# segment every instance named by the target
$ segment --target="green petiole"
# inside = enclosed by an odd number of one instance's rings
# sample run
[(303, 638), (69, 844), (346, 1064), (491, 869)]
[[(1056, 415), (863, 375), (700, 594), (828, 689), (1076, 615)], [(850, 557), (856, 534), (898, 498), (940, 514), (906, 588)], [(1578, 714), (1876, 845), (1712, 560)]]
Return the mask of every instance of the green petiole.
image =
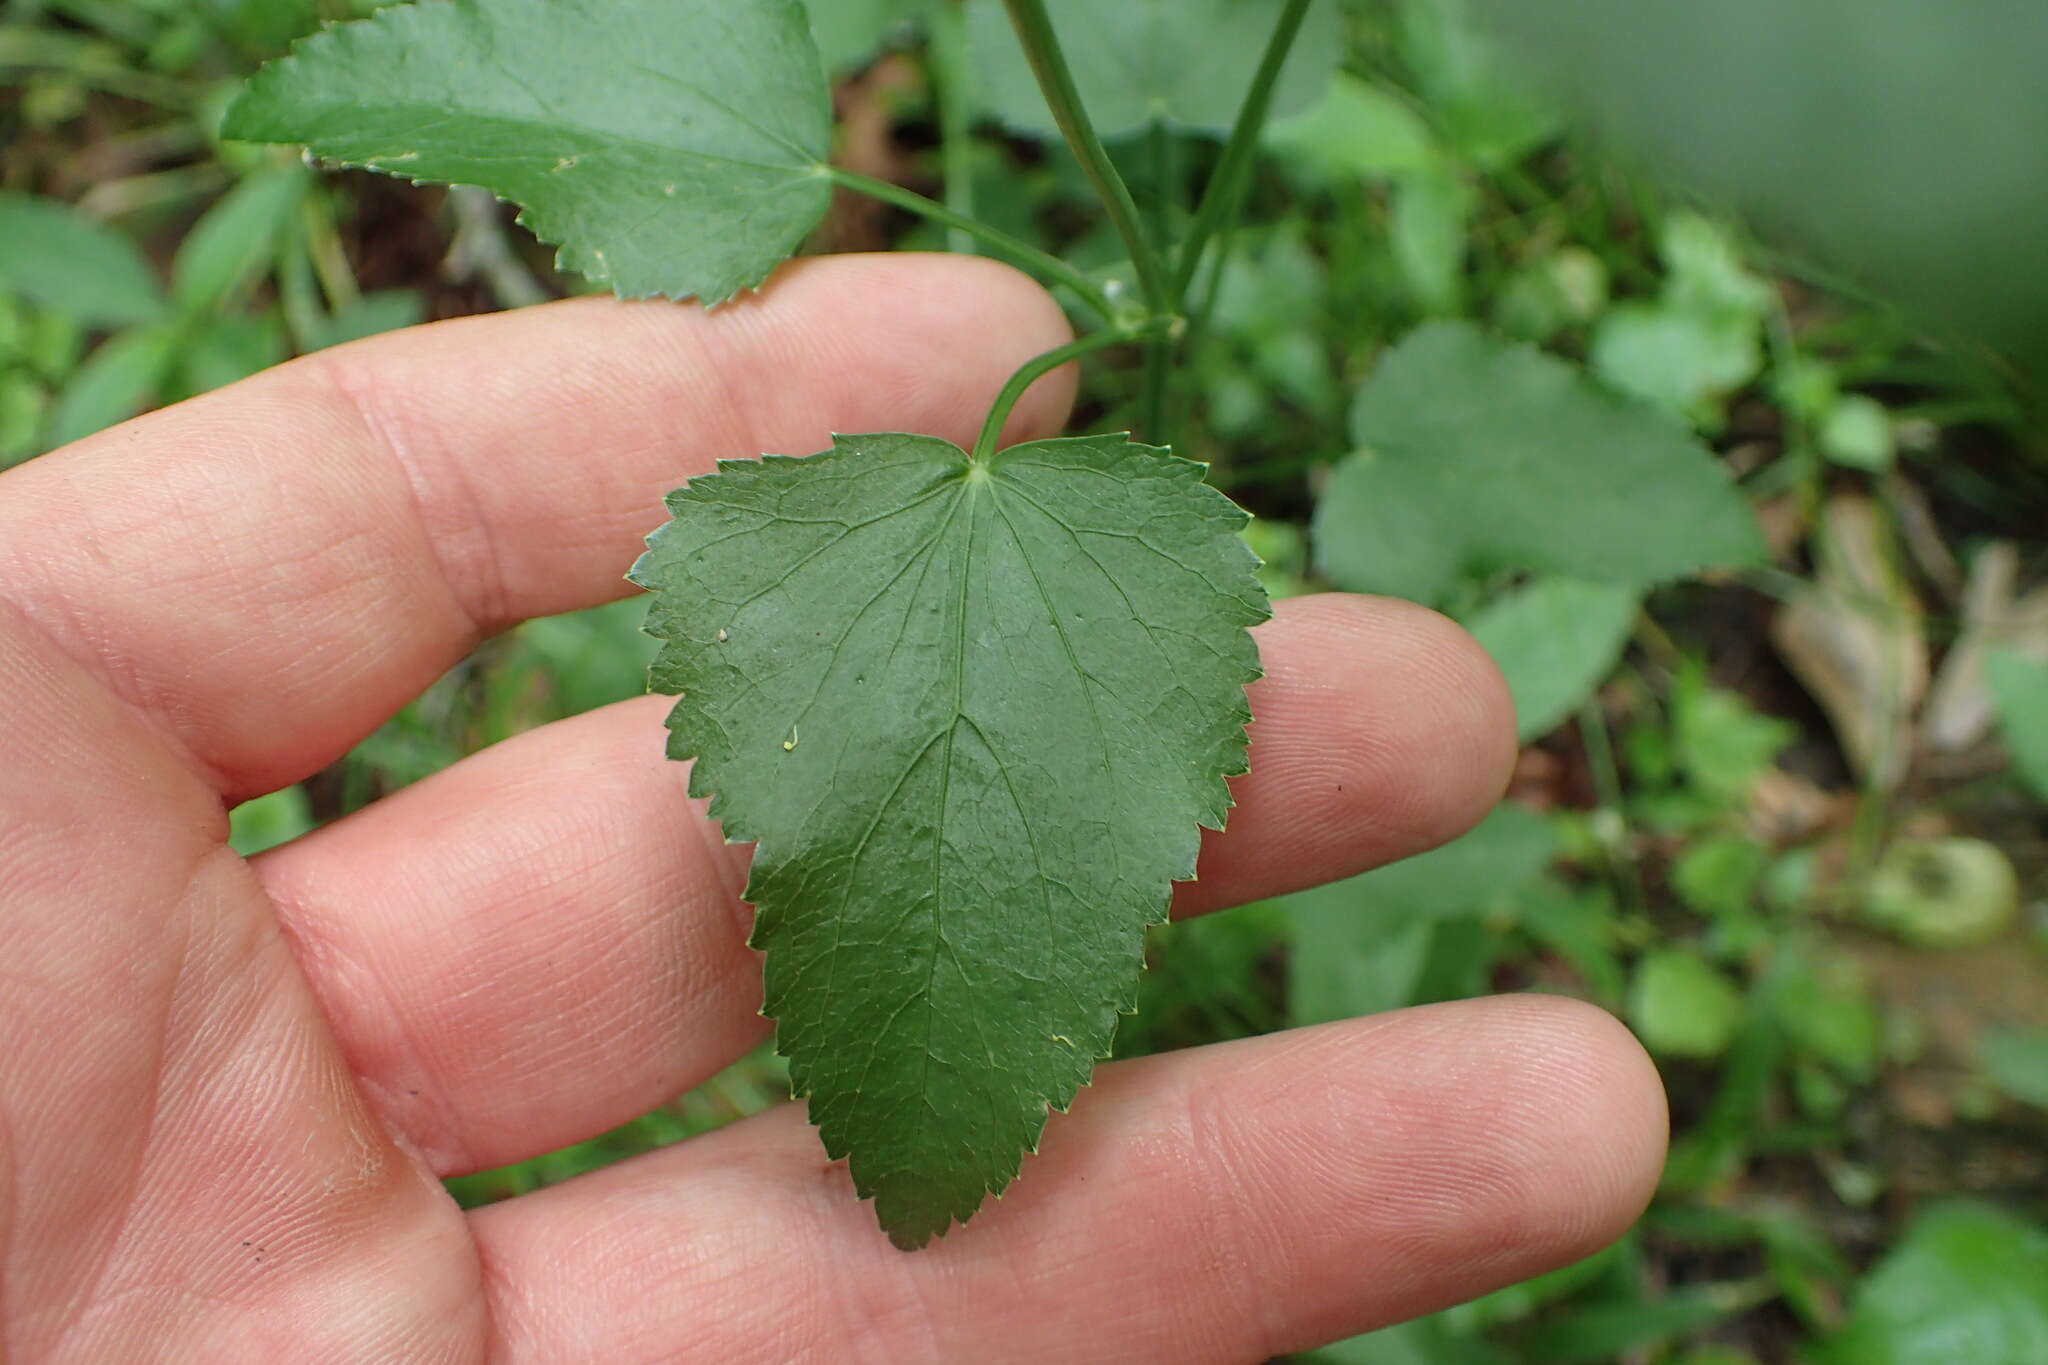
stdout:
[(1119, 314), (1104, 291), (1074, 266), (995, 227), (951, 209), (946, 205), (910, 190), (833, 165), (825, 170), (836, 184), (922, 216), (954, 230), (970, 234), (1008, 258), (1069, 288), (1094, 312), (1106, 322), (1114, 322)]
[(1154, 319), (1133, 328), (1114, 328), (1095, 333), (1043, 354), (1028, 362), (1013, 375), (995, 400), (972, 451), (972, 458), (979, 463), (996, 454), (1004, 428), (1016, 405), (1038, 380), (1072, 361), (1119, 344), (1141, 340), (1164, 333), (1168, 327), (1167, 319)]
[(1266, 124), (1277, 81), (1298, 36), (1312, 0), (1290, 0), (1272, 36), (1220, 160), (1207, 185), (1174, 271), (1171, 296), (1178, 308), (1194, 280), (1211, 239), (1238, 216), (1260, 137)]
[(1059, 127), (1100, 196), (1114, 226), (1130, 254), (1147, 307), (1156, 315), (1170, 315), (1176, 307), (1164, 266), (1146, 231), (1134, 198), (1092, 125), (1042, 0), (1005, 0), (1012, 22)]

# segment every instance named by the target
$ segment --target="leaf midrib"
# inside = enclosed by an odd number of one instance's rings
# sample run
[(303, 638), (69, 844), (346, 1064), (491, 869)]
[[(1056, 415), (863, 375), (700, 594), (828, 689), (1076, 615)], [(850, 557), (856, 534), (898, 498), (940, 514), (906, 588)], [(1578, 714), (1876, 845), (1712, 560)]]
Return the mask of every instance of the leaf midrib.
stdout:
[[(782, 173), (794, 179), (810, 175), (823, 175), (829, 163), (778, 137), (770, 137), (803, 158), (800, 165), (720, 155), (638, 136), (607, 131), (573, 120), (546, 121), (497, 112), (448, 114), (446, 106), (403, 102), (378, 106), (394, 116), (412, 112), (441, 114), (440, 118), (426, 118), (410, 127), (415, 136), (466, 118), (511, 129), (577, 134), (606, 146), (707, 163)], [(472, 163), (534, 161), (546, 160), (544, 156), (484, 156), (452, 150), (439, 152), (421, 151), (413, 153), (423, 164), (428, 157), (443, 156)], [(386, 167), (375, 162), (408, 155), (398, 152), (358, 157), (344, 156), (337, 158), (395, 174), (404, 174), (409, 161)], [(319, 117), (345, 119), (358, 108), (340, 101), (321, 104)], [(370, 136), (359, 132), (336, 135), (336, 141)]]

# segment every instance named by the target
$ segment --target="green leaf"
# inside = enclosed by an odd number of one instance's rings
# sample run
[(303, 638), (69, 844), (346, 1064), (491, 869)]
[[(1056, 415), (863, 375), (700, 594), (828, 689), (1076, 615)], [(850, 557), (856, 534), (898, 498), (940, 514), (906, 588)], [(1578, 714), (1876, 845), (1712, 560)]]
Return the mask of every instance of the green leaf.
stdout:
[(1702, 424), (1717, 422), (1716, 403), (1754, 377), (1763, 361), (1756, 325), (1739, 319), (1681, 311), (1662, 303), (1630, 303), (1613, 308), (1596, 326), (1590, 359), (1595, 372), (1615, 389)]
[(1564, 329), (1589, 323), (1606, 309), (1609, 295), (1608, 271), (1599, 257), (1584, 247), (1566, 246), (1516, 270), (1496, 297), (1493, 317), (1499, 329), (1514, 340), (1545, 342)]
[(655, 535), (633, 578), (658, 592), (647, 628), (665, 643), (653, 671), (655, 689), (683, 696), (670, 718), (672, 756), (698, 760), (690, 782), (734, 842), (758, 842), (749, 889), (779, 1046), (833, 1158), (850, 1155), (853, 1179), (899, 1247), (918, 1247), (1009, 1184), (1053, 1109), (1068, 1107), (1134, 1002), (1146, 926), (1164, 920), (1171, 883), (1193, 875), (1199, 825), (1221, 827), (1230, 802), (1223, 778), (1245, 771), (1246, 686), (1259, 672), (1248, 627), (1268, 615), (1236, 506), (1201, 482), (1202, 467), (1114, 435), (1016, 446), (980, 464), (936, 437), (849, 436), (807, 461), (729, 462), (669, 498), (674, 520)]
[(308, 340), (306, 349), (315, 350), (345, 344), (372, 336), (413, 326), (424, 320), (427, 301), (419, 294), (409, 290), (391, 290), (368, 293), (350, 307), (322, 320), (320, 326)]
[(229, 315), (214, 319), (191, 336), (178, 365), (184, 393), (202, 393), (228, 386), (283, 361), (288, 353), (282, 327), (275, 315), (263, 317)]
[(1810, 1355), (1817, 1365), (1931, 1365), (1968, 1361), (1972, 1365), (2037, 1365), (2048, 1334), (2048, 1230), (2001, 1209), (1967, 1200), (1931, 1206), (1914, 1220), (1902, 1241), (1856, 1289), (1849, 1319), (1839, 1333)]
[(1432, 601), (1449, 591), (1462, 577), (1510, 570), (1552, 573), (1638, 589), (1709, 566), (1747, 563), (1761, 558), (1765, 548), (1753, 514), (1709, 451), (1667, 417), (1598, 388), (1570, 365), (1526, 347), (1497, 342), (1469, 324), (1447, 322), (1424, 326), (1395, 347), (1360, 394), (1353, 415), (1354, 438), (1363, 449), (1340, 464), (1316, 512), (1318, 565), (1338, 586)]
[(1863, 395), (1847, 395), (1834, 402), (1821, 422), (1816, 441), (1828, 459), (1843, 466), (1878, 473), (1888, 470), (1896, 460), (1897, 436), (1890, 411), (1879, 401)]
[(241, 182), (203, 215), (180, 245), (172, 270), (174, 294), (180, 307), (192, 313), (215, 308), (249, 285), (274, 262), (288, 226), (308, 186), (302, 167), (259, 173)]
[[(1233, 126), (1286, 0), (1048, 0), (1047, 7), (1094, 127), (1102, 137), (1135, 135), (1158, 121), (1192, 132), (1221, 135)], [(985, 108), (1013, 129), (1050, 139), (1059, 132), (1008, 20), (1002, 0), (969, 0), (969, 36)], [(1337, 8), (1324, 0), (1312, 7), (1273, 94), (1272, 117), (1283, 117), (1311, 106), (1339, 64), (1344, 46)]]
[(0, 471), (24, 461), (42, 452), (42, 428), (49, 405), (48, 394), (33, 375), (16, 370), (0, 370)]
[(176, 357), (178, 336), (171, 327), (160, 325), (134, 328), (109, 340), (89, 357), (64, 389), (56, 405), (48, 438), (51, 448), (60, 447), (114, 425), (137, 414), (155, 399)]
[(1556, 835), (1544, 818), (1513, 804), (1503, 804), (1467, 835), (1433, 851), (1348, 880), (1283, 899), (1294, 925), (1290, 975), (1290, 1017), (1295, 1024), (1321, 1023), (1409, 1004), (1429, 965), (1433, 928), (1441, 921), (1481, 916), (1509, 905), (1545, 868), (1557, 849)]
[(310, 832), (317, 825), (304, 787), (293, 786), (241, 804), (231, 814), (230, 843), (236, 852), (246, 857), (253, 857)]
[(826, 161), (832, 129), (829, 95), (806, 13), (798, 0), (613, 0), (600, 9), (548, 0), (425, 0), (319, 33), (258, 74), (226, 116), (225, 134), (234, 138), (305, 143), (319, 157), (424, 181), (477, 185), (524, 206), (522, 223), (561, 249), (560, 263), (629, 297), (696, 295), (713, 304), (758, 284), (800, 244), (830, 206)]
[(1398, 6), (1394, 35), (1397, 51), (1414, 75), (1436, 123), (1459, 156), (1479, 171), (1507, 169), (1558, 133), (1562, 120), (1546, 99), (1537, 94), (1471, 25), (1462, 0), (1411, 0)]
[(1758, 778), (1771, 766), (1777, 755), (1801, 737), (1796, 724), (1758, 712), (1738, 693), (1709, 684), (1700, 665), (1690, 663), (1680, 671), (1673, 688), (1673, 743), (1677, 765), (1691, 786), (1715, 802), (1732, 806), (1744, 803)]
[(1986, 672), (2015, 770), (2038, 797), (2048, 802), (2048, 664), (2014, 650), (1996, 649), (1986, 655)]
[(1660, 235), (1660, 252), (1669, 273), (1657, 302), (1624, 304), (1608, 313), (1593, 334), (1592, 368), (1615, 388), (1705, 425), (1719, 425), (1719, 401), (1757, 376), (1763, 364), (1762, 326), (1776, 300), (1769, 285), (1746, 269), (1735, 244), (1723, 229), (1699, 215), (1679, 213), (1667, 220)]
[(1766, 845), (1740, 834), (1709, 835), (1691, 843), (1678, 857), (1671, 870), (1672, 888), (1688, 907), (1710, 918), (1732, 919), (1748, 913), (1754, 908), (1757, 889), (1770, 861), (1771, 851)]
[(813, 33), (827, 73), (838, 73), (861, 64), (880, 50), (893, 33), (929, 13), (937, 0), (808, 0)]
[(1785, 950), (1767, 1002), (1787, 1038), (1803, 1056), (1823, 1063), (1857, 1084), (1869, 1084), (1880, 1064), (1884, 1039), (1884, 1021), (1857, 959), (1846, 955), (1810, 956), (1803, 948)]
[(1649, 953), (1638, 965), (1631, 984), (1628, 1008), (1630, 1022), (1649, 1049), (1661, 1055), (1696, 1058), (1718, 1057), (1733, 1041), (1744, 1017), (1745, 1003), (1738, 989), (1724, 974), (1690, 949), (1674, 948)]
[(1489, 605), (1466, 623), (1501, 668), (1514, 696), (1520, 736), (1525, 742), (1545, 736), (1574, 713), (1614, 669), (1628, 641), (1641, 598), (1634, 589), (1546, 577), (1530, 583)]
[(1389, 227), (1391, 255), (1412, 298), (1422, 314), (1435, 316), (1457, 314), (1464, 305), (1468, 222), (1477, 204), (1477, 192), (1453, 166), (1438, 164), (1399, 176), (1392, 190)]
[(1299, 115), (1270, 124), (1264, 135), (1267, 146), (1318, 181), (1372, 178), (1425, 169), (1436, 164), (1439, 155), (1421, 118), (1405, 103), (1376, 86), (1340, 70), (1330, 82), (1322, 97)]
[(1642, 1297), (1616, 1301), (1598, 1301), (1574, 1308), (1540, 1324), (1521, 1340), (1522, 1359), (1554, 1365), (1603, 1365), (1607, 1362), (1649, 1356), (1648, 1349), (1699, 1331), (1744, 1312), (1771, 1296), (1768, 1289), (1755, 1280), (1689, 1286), (1669, 1291), (1655, 1298)]
[(1978, 1041), (1978, 1058), (1986, 1075), (1999, 1090), (2016, 1100), (2048, 1111), (2048, 1030), (2040, 1027), (2016, 1027), (1987, 1030)]
[(21, 194), (0, 193), (0, 290), (11, 291), (32, 302), (86, 324), (115, 327), (156, 321), (163, 315), (164, 303), (148, 263), (128, 240), (60, 202)]

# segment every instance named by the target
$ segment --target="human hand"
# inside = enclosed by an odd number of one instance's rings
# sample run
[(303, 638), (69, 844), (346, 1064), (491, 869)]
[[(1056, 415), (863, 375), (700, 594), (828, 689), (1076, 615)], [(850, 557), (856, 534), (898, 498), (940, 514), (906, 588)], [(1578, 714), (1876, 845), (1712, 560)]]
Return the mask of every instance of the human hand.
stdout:
[[(1528, 996), (1433, 1007), (1103, 1068), (1008, 1196), (922, 1254), (895, 1252), (793, 1105), (535, 1195), (464, 1214), (437, 1178), (523, 1159), (605, 1131), (705, 1079), (766, 1034), (741, 888), (749, 851), (725, 846), (663, 751), (663, 699), (636, 700), (525, 735), (251, 863), (226, 848), (226, 809), (329, 765), (493, 630), (612, 598), (670, 488), (719, 459), (825, 448), (830, 430), (916, 429), (963, 439), (1018, 362), (1065, 339), (1065, 323), (1037, 287), (985, 260), (893, 257), (818, 261), (789, 268), (765, 296), (717, 310), (590, 300), (415, 330), (307, 358), (0, 476), (0, 1359), (23, 1362), (915, 1361), (1252, 1361), (1435, 1309), (1587, 1254), (1638, 1214), (1660, 1169), (1666, 1122), (1656, 1074), (1624, 1029), (1589, 1006)], [(1286, 602), (1259, 635), (1269, 677), (1254, 687), (1253, 771), (1175, 908), (1193, 914), (1334, 879), (1445, 841), (1497, 797), (1514, 751), (1509, 700), (1478, 646), (1435, 614), (1389, 601), (1330, 596)], [(1064, 375), (1044, 382), (1015, 418), (1017, 436), (1056, 431), (1072, 392)]]

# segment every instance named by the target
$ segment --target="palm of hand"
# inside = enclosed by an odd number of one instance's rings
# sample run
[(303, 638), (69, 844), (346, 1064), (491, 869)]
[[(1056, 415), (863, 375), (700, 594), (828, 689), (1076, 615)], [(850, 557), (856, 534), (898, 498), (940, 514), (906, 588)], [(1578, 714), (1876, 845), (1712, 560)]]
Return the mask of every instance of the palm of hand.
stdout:
[[(668, 487), (717, 458), (822, 447), (829, 428), (963, 430), (1019, 358), (1057, 343), (1062, 324), (1039, 293), (984, 262), (892, 259), (797, 266), (764, 299), (717, 313), (590, 302), (412, 332), (305, 362), (107, 434), (0, 483), (0, 1357), (21, 1361), (948, 1360), (1075, 1359), (1248, 1361), (1430, 1309), (1592, 1250), (1640, 1209), (1663, 1152), (1662, 1098), (1640, 1052), (1606, 1017), (1562, 1001), (1478, 1001), (1108, 1068), (1007, 1199), (924, 1255), (893, 1252), (793, 1107), (510, 1204), (463, 1214), (437, 1178), (520, 1159), (603, 1131), (699, 1081), (761, 1037), (758, 965), (745, 946), (744, 851), (725, 848), (661, 753), (659, 699), (624, 704), (508, 743), (251, 865), (226, 850), (224, 804), (292, 783), (332, 761), (492, 629), (610, 597)], [(1326, 880), (1431, 845), (1473, 821), (1497, 792), (1512, 745), (1498, 677), (1455, 629), (1411, 607), (1329, 597), (1292, 603), (1261, 636), (1271, 677), (1255, 689), (1254, 774), (1177, 908), (1189, 914)], [(1053, 381), (1018, 415), (1020, 427), (1055, 427), (1067, 395)]]

